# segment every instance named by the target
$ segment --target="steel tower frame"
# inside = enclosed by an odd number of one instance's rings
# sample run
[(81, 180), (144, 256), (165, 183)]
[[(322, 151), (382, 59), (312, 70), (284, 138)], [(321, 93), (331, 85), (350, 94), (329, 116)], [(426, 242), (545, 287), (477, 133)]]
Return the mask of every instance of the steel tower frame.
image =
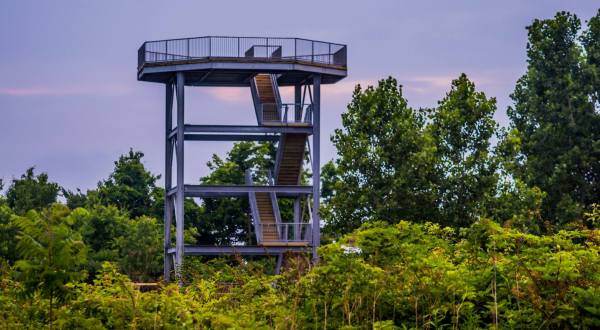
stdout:
[[(223, 51), (216, 50), (221, 56), (215, 57), (211, 45), (217, 37), (204, 37), (209, 39), (208, 56), (190, 56), (190, 40), (199, 38), (158, 41), (165, 44), (164, 53), (155, 52), (151, 42), (144, 43), (138, 53), (138, 80), (165, 83), (165, 171), (164, 186), (165, 190), (164, 213), (164, 279), (169, 282), (174, 269), (177, 281), (181, 281), (180, 274), (185, 255), (199, 255), (208, 256), (237, 254), (242, 255), (263, 255), (280, 256), (286, 252), (311, 252), (314, 261), (318, 259), (317, 251), (320, 240), (320, 220), (318, 212), (320, 207), (320, 135), (321, 113), (321, 83), (335, 83), (346, 76), (346, 45), (328, 44), (327, 63), (323, 63), (324, 54), (315, 54), (315, 43), (323, 43), (312, 41), (312, 52), (309, 58), (298, 54), (298, 40), (309, 42), (304, 39), (294, 39), (294, 56), (286, 57), (282, 56), (290, 47), (284, 48), (282, 38), (264, 38), (268, 47), (276, 47), (274, 52), (268, 51), (266, 58), (254, 56), (255, 47), (263, 47), (261, 42), (256, 42), (239, 58), (241, 38), (237, 39), (237, 56), (222, 57)], [(186, 197), (205, 198), (234, 197), (248, 197), (255, 193), (268, 193), (274, 196), (294, 198), (294, 218), (299, 219), (300, 198), (312, 196), (312, 221), (309, 246), (293, 245), (269, 246), (189, 246), (184, 244), (184, 202)], [(310, 162), (312, 173), (312, 185), (205, 185), (190, 185), (184, 183), (184, 146), (186, 141), (278, 141), (283, 134), (304, 134), (308, 137), (312, 136), (312, 143), (309, 143)], [(311, 96), (312, 125), (286, 125), (266, 126), (261, 124), (261, 119), (257, 111), (258, 125), (194, 125), (185, 123), (185, 86), (250, 86), (250, 80), (258, 74), (272, 74), (276, 84), (278, 79), (286, 86), (294, 86), (294, 105), (303, 104), (303, 88), (308, 90)], [(187, 43), (185, 56), (179, 51), (169, 50), (169, 42)], [(172, 246), (171, 230), (174, 222), (175, 228), (175, 246)], [(281, 256), (278, 260), (278, 268), (281, 262)], [(337, 45), (332, 53), (332, 45)], [(252, 50), (252, 56), (247, 55)]]

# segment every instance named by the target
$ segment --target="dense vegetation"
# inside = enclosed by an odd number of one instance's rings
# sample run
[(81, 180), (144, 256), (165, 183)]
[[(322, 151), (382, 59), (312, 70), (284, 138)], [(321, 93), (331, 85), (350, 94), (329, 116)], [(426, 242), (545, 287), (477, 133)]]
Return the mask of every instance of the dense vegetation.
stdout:
[[(0, 200), (0, 328), (253, 328), (525, 328), (600, 328), (600, 195), (600, 10), (583, 31), (578, 17), (560, 12), (552, 19), (535, 21), (528, 28), (528, 70), (514, 88), (509, 127), (501, 128), (492, 118), (497, 109), (495, 99), (484, 95), (464, 73), (453, 81), (446, 96), (432, 109), (411, 109), (395, 79), (390, 77), (364, 89), (358, 85), (342, 118), (343, 126), (331, 136), (339, 157), (323, 166), (324, 237), (318, 265), (310, 265), (306, 256), (288, 256), (281, 275), (274, 275), (272, 258), (187, 258), (183, 273), (184, 287), (171, 284), (143, 293), (135, 282), (159, 281), (162, 273), (163, 189), (155, 185), (159, 177), (144, 169), (143, 153), (132, 151), (116, 160), (113, 172), (92, 191), (69, 191), (32, 168), (10, 182)], [(253, 243), (246, 199), (206, 199), (201, 205), (190, 199), (185, 201), (186, 242), (200, 244)], [(270, 144), (237, 143), (224, 159), (215, 155), (208, 165), (211, 173), (199, 181), (206, 183), (242, 183), (245, 169), (261, 171), (272, 167), (275, 147)], [(289, 205), (282, 204), (282, 212), (289, 212)]]

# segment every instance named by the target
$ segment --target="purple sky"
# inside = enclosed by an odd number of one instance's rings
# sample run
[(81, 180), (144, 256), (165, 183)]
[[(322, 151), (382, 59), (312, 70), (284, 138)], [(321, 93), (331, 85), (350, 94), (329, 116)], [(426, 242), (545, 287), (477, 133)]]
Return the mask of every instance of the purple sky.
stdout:
[[(164, 89), (162, 85), (136, 81), (137, 48), (146, 40), (212, 35), (302, 37), (348, 44), (349, 76), (336, 85), (325, 87), (322, 96), (323, 122), (322, 161), (326, 161), (336, 155), (328, 137), (340, 124), (340, 114), (344, 111), (356, 83), (372, 83), (389, 75), (396, 77), (404, 86), (405, 95), (412, 107), (433, 106), (449, 88), (450, 81), (462, 72), (467, 73), (487, 95), (497, 97), (499, 109), (497, 118), (501, 124), (506, 123), (505, 110), (515, 82), (525, 69), (526, 26), (535, 18), (548, 18), (561, 9), (573, 12), (585, 21), (595, 13), (600, 5), (597, 1), (479, 1), (303, 1), (296, 4), (286, 1), (48, 1), (0, 1), (0, 177), (7, 183), (33, 165), (67, 188), (92, 188), (112, 171), (114, 161), (131, 147), (146, 153), (145, 164), (154, 173), (163, 173)], [(213, 89), (187, 88), (186, 122), (201, 124), (214, 123), (251, 124), (253, 113), (249, 89)], [(230, 143), (189, 143), (186, 149), (186, 181), (193, 184), (206, 172), (205, 162), (212, 153), (223, 153), (229, 149)]]

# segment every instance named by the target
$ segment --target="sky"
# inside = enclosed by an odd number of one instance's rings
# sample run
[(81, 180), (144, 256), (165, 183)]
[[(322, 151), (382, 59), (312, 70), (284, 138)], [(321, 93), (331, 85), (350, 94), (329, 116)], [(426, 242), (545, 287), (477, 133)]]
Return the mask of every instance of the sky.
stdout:
[[(518, 0), (492, 1), (471, 0), (435, 1), (247, 1), (54, 1), (0, 1), (0, 177), (7, 185), (31, 166), (50, 175), (50, 179), (69, 189), (92, 189), (112, 171), (116, 159), (131, 148), (145, 152), (144, 163), (151, 172), (162, 175), (164, 168), (164, 86), (136, 80), (137, 49), (144, 41), (210, 35), (245, 36), (298, 37), (348, 44), (348, 78), (322, 89), (322, 163), (335, 157), (335, 149), (328, 138), (341, 124), (340, 114), (344, 112), (356, 84), (371, 85), (388, 76), (397, 78), (411, 107), (434, 107), (449, 89), (451, 80), (465, 72), (488, 97), (497, 97), (498, 109), (496, 118), (501, 125), (507, 125), (506, 111), (515, 82), (526, 70), (526, 27), (536, 18), (550, 18), (558, 11), (566, 10), (577, 14), (584, 22), (600, 8), (599, 1)], [(186, 124), (253, 124), (254, 113), (249, 89), (186, 88)], [(197, 183), (200, 177), (207, 174), (206, 161), (215, 153), (222, 155), (231, 147), (230, 143), (187, 142), (185, 183)]]

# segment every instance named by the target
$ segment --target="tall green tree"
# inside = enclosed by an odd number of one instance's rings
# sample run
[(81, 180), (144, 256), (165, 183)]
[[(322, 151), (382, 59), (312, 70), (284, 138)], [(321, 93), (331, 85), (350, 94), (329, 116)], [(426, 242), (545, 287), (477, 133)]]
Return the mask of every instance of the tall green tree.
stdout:
[(363, 90), (360, 85), (357, 86), (346, 112), (342, 114), (343, 129), (336, 129), (331, 139), (337, 149), (337, 156), (333, 172), (330, 164), (324, 174), (324, 188), (332, 189), (330, 199), (323, 213), (326, 224), (326, 231), (338, 233), (346, 233), (358, 227), (362, 223), (369, 220), (385, 220), (393, 222), (403, 219), (418, 221), (437, 218), (437, 196), (434, 184), (436, 179), (434, 163), (435, 155), (435, 147), (432, 139), (425, 134), (426, 117), (422, 112), (418, 112), (409, 107), (396, 80), (390, 77), (380, 81), (376, 87), (370, 86)]
[(85, 275), (83, 268), (86, 262), (87, 250), (79, 233), (73, 229), (73, 218), (69, 216), (70, 211), (66, 206), (59, 204), (53, 204), (52, 206), (39, 212), (32, 210), (15, 221), (21, 230), (18, 239), (18, 248), (22, 259), (16, 262), (17, 279), (22, 283), (26, 292), (32, 295), (38, 292), (44, 297), (49, 299), (48, 324), (52, 327), (54, 310), (56, 301), (61, 301), (66, 297), (69, 291), (65, 285), (70, 282), (83, 279)]
[(486, 213), (489, 200), (495, 197), (497, 182), (497, 166), (491, 145), (492, 139), (497, 135), (498, 125), (493, 118), (496, 108), (496, 98), (487, 98), (483, 92), (476, 91), (474, 83), (469, 80), (465, 74), (461, 74), (459, 78), (452, 81), (450, 92), (439, 103), (437, 108), (432, 110), (430, 117), (431, 122), (428, 126), (428, 132), (432, 137), (436, 146), (436, 159), (435, 166), (441, 178), (437, 187), (440, 212), (439, 221), (447, 225), (468, 226)]
[(153, 205), (152, 192), (156, 188), (155, 183), (160, 176), (154, 175), (146, 169), (142, 161), (144, 155), (142, 152), (130, 150), (128, 154), (120, 156), (119, 160), (115, 162), (115, 166), (113, 171), (107, 180), (99, 182), (97, 192), (98, 198), (101, 204), (106, 205), (114, 205), (123, 210), (128, 212), (131, 218), (135, 218), (148, 213)]
[(508, 116), (520, 142), (521, 157), (516, 157), (515, 176), (530, 186), (537, 186), (547, 194), (542, 207), (542, 217), (556, 223), (565, 223), (581, 217), (583, 210), (600, 199), (600, 116), (596, 108), (597, 90), (594, 86), (594, 75), (598, 49), (597, 24), (598, 17), (594, 18), (583, 40), (588, 56), (587, 60), (578, 36), (582, 24), (576, 15), (560, 11), (553, 19), (536, 20), (527, 28), (529, 40), (527, 46), (528, 64), (527, 73), (519, 79), (512, 97), (515, 106), (508, 108)]
[(16, 213), (21, 215), (30, 210), (40, 210), (57, 201), (57, 198), (61, 189), (58, 183), (50, 182), (47, 173), (41, 173), (35, 176), (34, 167), (30, 167), (19, 179), (13, 179), (11, 184), (8, 189), (6, 196), (8, 204)]
[(588, 65), (587, 69), (591, 71), (593, 82), (593, 87), (592, 100), (597, 111), (600, 107), (600, 8), (596, 15), (589, 20), (587, 25), (588, 27), (581, 37), (581, 41), (584, 47), (586, 54), (586, 58)]

